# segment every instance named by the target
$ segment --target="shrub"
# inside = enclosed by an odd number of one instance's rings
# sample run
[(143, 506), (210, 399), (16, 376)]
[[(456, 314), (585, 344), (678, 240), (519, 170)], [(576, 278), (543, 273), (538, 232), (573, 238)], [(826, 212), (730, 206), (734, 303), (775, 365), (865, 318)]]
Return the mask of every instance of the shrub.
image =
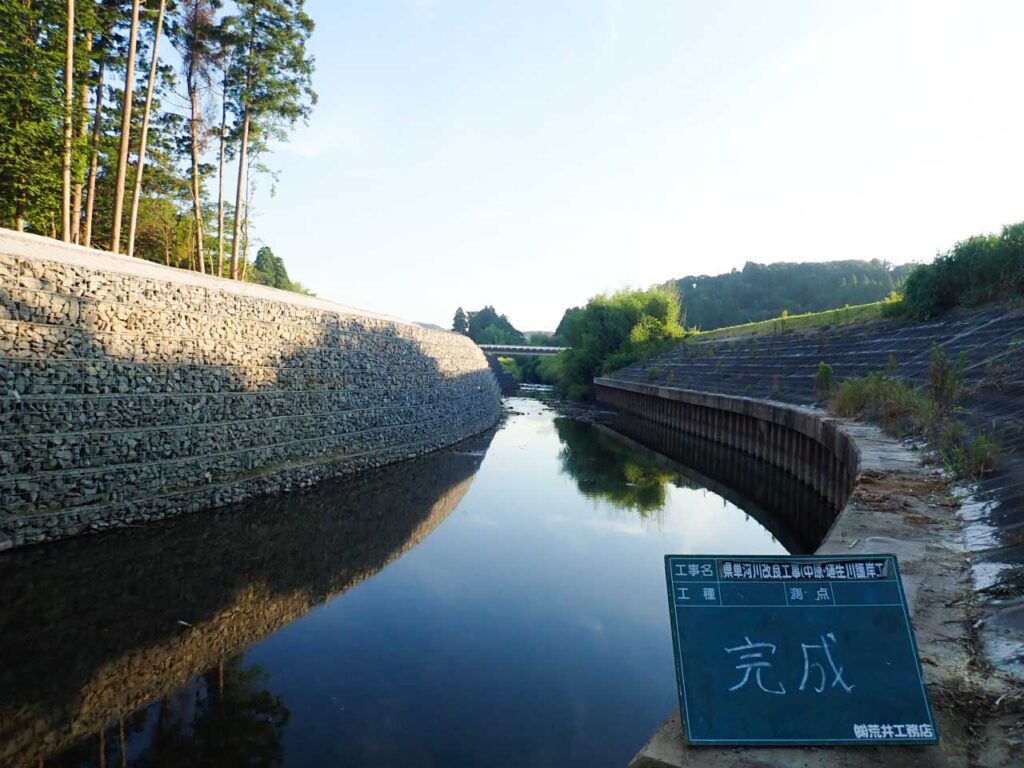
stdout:
[(883, 373), (873, 373), (865, 378), (846, 381), (839, 385), (829, 405), (831, 411), (839, 415), (880, 422), (885, 430), (893, 435), (921, 434), (926, 436), (937, 454), (948, 469), (959, 476), (975, 479), (996, 468), (1000, 446), (985, 432), (972, 439), (963, 422), (951, 416), (951, 407), (959, 390), (959, 374), (944, 362), (945, 355), (934, 354), (936, 379), (935, 386), (930, 381), (929, 390), (936, 392), (942, 400), (930, 396), (922, 389)]
[(906, 382), (878, 373), (873, 373), (865, 378), (845, 381), (839, 385), (830, 403), (830, 410), (842, 416), (878, 421), (888, 433), (899, 435), (904, 435), (923, 427), (921, 415), (929, 413), (926, 395), (918, 388)]
[(906, 316), (906, 306), (904, 302), (903, 296), (895, 291), (892, 291), (882, 303), (881, 308), (881, 316), (888, 319), (899, 318)]
[(916, 267), (906, 279), (901, 310), (906, 316), (917, 319), (925, 319), (939, 315), (958, 306), (974, 306), (994, 301), (1019, 300), (1024, 296), (1024, 222), (1002, 228), (1000, 235), (979, 235), (958, 243), (946, 253), (938, 255), (933, 263)]

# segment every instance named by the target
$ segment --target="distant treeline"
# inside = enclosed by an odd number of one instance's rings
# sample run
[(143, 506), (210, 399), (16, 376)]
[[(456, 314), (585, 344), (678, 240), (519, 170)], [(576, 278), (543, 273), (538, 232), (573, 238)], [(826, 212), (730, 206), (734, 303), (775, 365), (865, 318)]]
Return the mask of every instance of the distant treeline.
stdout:
[(566, 309), (554, 334), (523, 334), (491, 306), (477, 312), (457, 311), (453, 328), (470, 336), (479, 343), (529, 343), (571, 347), (558, 355), (540, 358), (519, 357), (502, 363), (521, 380), (555, 384), (563, 395), (576, 400), (593, 397), (593, 377), (609, 373), (675, 345), (689, 333), (810, 312), (819, 312), (887, 299), (882, 315), (921, 319), (935, 317), (953, 309), (1000, 302), (1019, 304), (1024, 298), (1024, 222), (1006, 227), (997, 235), (978, 235), (958, 243), (929, 264), (893, 267), (881, 261), (838, 261), (821, 263), (760, 265), (748, 262), (742, 270), (716, 276), (685, 277), (645, 291), (628, 290), (592, 297), (585, 306)]
[(893, 266), (881, 261), (848, 260), (817, 263), (789, 263), (759, 264), (748, 262), (742, 269), (715, 276), (689, 276), (667, 282), (663, 287), (676, 290), (680, 297), (683, 324), (689, 329), (708, 330), (778, 317), (784, 310), (790, 314), (801, 314), (878, 301), (900, 288), (913, 266)]

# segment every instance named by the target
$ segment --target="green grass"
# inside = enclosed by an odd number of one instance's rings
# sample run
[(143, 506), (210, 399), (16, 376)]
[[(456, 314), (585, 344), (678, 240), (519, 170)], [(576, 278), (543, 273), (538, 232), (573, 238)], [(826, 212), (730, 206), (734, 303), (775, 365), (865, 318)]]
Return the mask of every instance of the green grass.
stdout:
[(841, 416), (879, 422), (888, 433), (898, 436), (904, 436), (917, 432), (929, 432), (935, 420), (932, 404), (925, 392), (908, 382), (879, 373), (873, 373), (864, 378), (843, 381), (835, 391), (829, 405), (829, 410)]
[(704, 341), (714, 339), (763, 336), (793, 331), (825, 328), (869, 321), (882, 318), (884, 309), (893, 303), (890, 299), (876, 302), (813, 313), (793, 315), (695, 333), (688, 336), (687, 341)]
[[(933, 351), (930, 364), (930, 380), (928, 388), (920, 387), (881, 372), (873, 373), (864, 378), (843, 381), (835, 390), (829, 402), (829, 410), (838, 415), (880, 423), (887, 433), (900, 437), (919, 435), (925, 437), (937, 458), (950, 471), (961, 478), (976, 480), (996, 469), (1001, 446), (985, 431), (972, 435), (957, 415), (956, 398), (960, 391), (961, 369), (950, 367), (944, 355)], [(937, 389), (935, 385), (940, 378), (945, 388)]]

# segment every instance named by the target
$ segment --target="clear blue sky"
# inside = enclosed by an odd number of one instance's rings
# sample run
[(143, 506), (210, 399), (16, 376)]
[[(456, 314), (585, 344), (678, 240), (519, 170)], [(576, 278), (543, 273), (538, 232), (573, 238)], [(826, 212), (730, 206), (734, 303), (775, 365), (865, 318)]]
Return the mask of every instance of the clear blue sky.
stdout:
[(564, 309), (598, 292), (742, 266), (743, 262), (877, 257), (895, 262), (926, 260), (958, 239), (1024, 218), (1024, 107), (1020, 79), (1024, 69), (1024, 2), (970, 2), (678, 2), (547, 0), (540, 2), (307, 0), (317, 27), (312, 40), (320, 102), (309, 125), (267, 159), (281, 173), (273, 199), (266, 184), (258, 196), (255, 234), (284, 258), (291, 274), (325, 298), (410, 319), (448, 325), (455, 308), (493, 304), (523, 330), (553, 329)]

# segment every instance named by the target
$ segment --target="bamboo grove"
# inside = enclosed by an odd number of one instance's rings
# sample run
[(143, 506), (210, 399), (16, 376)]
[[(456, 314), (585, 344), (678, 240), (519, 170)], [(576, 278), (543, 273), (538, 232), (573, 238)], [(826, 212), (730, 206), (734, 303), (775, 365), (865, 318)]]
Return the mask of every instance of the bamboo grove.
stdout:
[(317, 97), (312, 88), (313, 59), (305, 50), (314, 25), (301, 0), (147, 0), (0, 0), (0, 225), (149, 260), (237, 279), (253, 279), (248, 259), (254, 190), (261, 179), (274, 179), (265, 162), (272, 141), (284, 141), (297, 122), (307, 120)]

